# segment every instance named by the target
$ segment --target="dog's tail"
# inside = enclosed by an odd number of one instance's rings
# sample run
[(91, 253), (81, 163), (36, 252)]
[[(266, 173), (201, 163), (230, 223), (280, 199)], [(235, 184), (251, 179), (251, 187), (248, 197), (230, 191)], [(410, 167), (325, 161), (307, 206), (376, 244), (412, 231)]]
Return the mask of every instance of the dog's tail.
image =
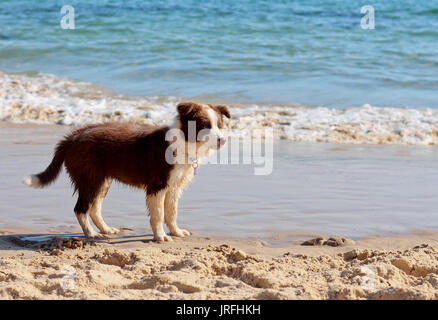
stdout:
[(66, 153), (68, 148), (70, 144), (68, 140), (63, 140), (56, 147), (52, 161), (45, 171), (35, 175), (31, 175), (27, 177), (23, 180), (23, 183), (28, 186), (35, 188), (42, 188), (50, 184), (55, 181), (59, 174), (65, 159)]

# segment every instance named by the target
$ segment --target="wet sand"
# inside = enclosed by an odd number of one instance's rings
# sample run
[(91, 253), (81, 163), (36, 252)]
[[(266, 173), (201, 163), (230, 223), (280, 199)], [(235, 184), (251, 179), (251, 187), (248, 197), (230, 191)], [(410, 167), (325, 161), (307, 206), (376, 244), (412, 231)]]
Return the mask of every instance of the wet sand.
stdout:
[[(372, 235), (397, 235), (425, 229), (436, 230), (438, 226), (438, 199), (436, 195), (438, 176), (438, 148), (431, 146), (365, 146), (318, 144), (303, 144), (278, 141), (274, 147), (274, 165), (272, 175), (254, 176), (254, 165), (203, 165), (198, 170), (198, 175), (184, 192), (179, 205), (179, 224), (200, 236), (211, 236), (227, 239), (248, 239), (261, 240), (272, 246), (287, 245), (291, 241), (319, 235), (341, 235), (355, 239)], [(43, 125), (21, 125), (2, 122), (0, 126), (0, 146), (3, 151), (0, 160), (0, 228), (22, 228), (63, 232), (80, 232), (79, 226), (72, 211), (76, 200), (64, 169), (57, 182), (45, 189), (31, 189), (21, 183), (22, 179), (29, 174), (42, 171), (51, 161), (54, 145), (72, 127)], [(103, 204), (103, 215), (109, 226), (130, 228), (139, 234), (150, 232), (143, 192), (114, 182)]]

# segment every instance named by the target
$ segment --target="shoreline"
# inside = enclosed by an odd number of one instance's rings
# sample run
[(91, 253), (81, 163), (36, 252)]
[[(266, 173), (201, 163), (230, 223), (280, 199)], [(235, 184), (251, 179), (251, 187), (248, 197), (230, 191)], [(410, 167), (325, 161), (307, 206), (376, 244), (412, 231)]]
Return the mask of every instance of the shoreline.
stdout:
[[(129, 236), (83, 244), (75, 249), (52, 247), (41, 249), (22, 246), (10, 240), (12, 230), (0, 230), (0, 299), (438, 299), (438, 231), (399, 237), (377, 237), (359, 240), (354, 244), (339, 247), (290, 245), (280, 248), (265, 247), (260, 241), (240, 240), (223, 240), (194, 236), (176, 239), (169, 243), (154, 243), (151, 236)], [(73, 272), (74, 287), (65, 284), (69, 272)]]
[[(230, 234), (220, 234), (222, 233), (209, 234), (205, 232), (191, 231), (191, 236), (188, 238), (207, 240), (218, 242), (224, 241), (232, 243), (243, 244), (248, 243), (271, 250), (286, 250), (289, 248), (304, 248), (308, 247), (319, 248), (325, 253), (325, 247), (329, 253), (334, 248), (340, 248), (354, 246), (360, 248), (367, 246), (377, 249), (406, 248), (405, 247), (396, 245), (396, 239), (400, 239), (403, 243), (416, 240), (420, 241), (425, 240), (437, 241), (438, 246), (438, 230), (431, 228), (418, 228), (405, 232), (396, 232), (372, 233), (354, 237), (342, 235), (342, 233), (334, 234), (316, 230), (312, 231), (294, 231), (287, 233), (273, 232), (273, 235), (261, 236), (248, 236), (237, 237)], [(78, 238), (82, 241), (97, 242), (101, 240), (89, 240), (85, 238), (79, 224), (75, 225), (69, 225), (62, 228), (50, 227), (46, 229), (29, 227), (30, 226), (15, 226), (11, 224), (4, 224), (0, 229), (0, 236), (12, 236), (60, 237)], [(131, 237), (149, 242), (152, 242), (152, 231), (148, 228), (143, 228), (139, 231), (124, 227), (120, 227), (122, 232), (114, 236), (110, 235), (101, 242), (111, 242), (114, 240)], [(322, 242), (332, 238), (344, 238), (348, 242), (338, 245), (323, 245)], [(319, 244), (306, 245), (302, 243), (316, 239), (322, 239)], [(389, 241), (387, 245), (378, 243), (382, 240)], [(179, 241), (183, 238), (173, 237), (173, 239)], [(145, 226), (148, 227), (148, 222), (145, 216)], [(99, 232), (94, 225), (92, 226)], [(167, 231), (166, 234), (171, 235)]]

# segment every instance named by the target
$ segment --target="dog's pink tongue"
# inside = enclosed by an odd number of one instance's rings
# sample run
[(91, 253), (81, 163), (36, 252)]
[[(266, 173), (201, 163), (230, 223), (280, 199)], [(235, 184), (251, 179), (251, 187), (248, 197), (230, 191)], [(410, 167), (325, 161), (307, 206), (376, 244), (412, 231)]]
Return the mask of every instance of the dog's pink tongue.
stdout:
[(197, 175), (197, 167), (195, 167), (194, 170), (194, 175)]

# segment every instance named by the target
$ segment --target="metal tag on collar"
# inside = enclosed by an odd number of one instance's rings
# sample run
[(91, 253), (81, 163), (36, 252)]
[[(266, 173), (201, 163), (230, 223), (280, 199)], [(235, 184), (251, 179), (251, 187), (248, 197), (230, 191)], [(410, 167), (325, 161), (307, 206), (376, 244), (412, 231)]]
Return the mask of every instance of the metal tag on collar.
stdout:
[(198, 161), (199, 160), (193, 160), (192, 162), (192, 166), (194, 170), (194, 175), (197, 175)]

